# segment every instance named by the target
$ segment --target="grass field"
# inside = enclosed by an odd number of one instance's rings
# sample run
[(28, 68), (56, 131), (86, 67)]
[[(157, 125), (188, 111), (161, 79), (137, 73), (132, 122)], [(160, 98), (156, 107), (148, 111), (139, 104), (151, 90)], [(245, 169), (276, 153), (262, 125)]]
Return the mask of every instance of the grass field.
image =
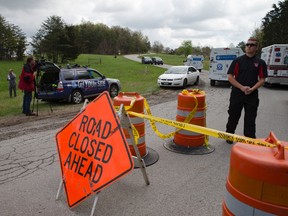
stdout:
[[(165, 69), (150, 65), (146, 65), (133, 61), (127, 59), (122, 56), (118, 56), (116, 57), (108, 55), (94, 55), (82, 54), (74, 62), (70, 62), (70, 66), (76, 63), (82, 65), (89, 65), (105, 75), (107, 77), (119, 79), (122, 87), (121, 91), (126, 92), (137, 92), (141, 94), (150, 94), (159, 90), (157, 83), (158, 76), (163, 73)], [(17, 89), (17, 97), (9, 98), (8, 83), (6, 79), (9, 69), (12, 68), (17, 76), (17, 84), (18, 82), (24, 61), (0, 61), (0, 96), (1, 100), (0, 107), (0, 116), (20, 115), (21, 113), (22, 102), (23, 96), (21, 90)], [(182, 56), (169, 55), (161, 54), (157, 54), (157, 56), (161, 57), (165, 64), (174, 65), (183, 65), (183, 60), (186, 59)], [(38, 101), (39, 108), (44, 109), (50, 109), (46, 102)], [(69, 106), (67, 103), (58, 103), (57, 105), (53, 104), (54, 107)], [(208, 66), (204, 64), (204, 69), (208, 70)], [(66, 65), (62, 65), (64, 68)]]

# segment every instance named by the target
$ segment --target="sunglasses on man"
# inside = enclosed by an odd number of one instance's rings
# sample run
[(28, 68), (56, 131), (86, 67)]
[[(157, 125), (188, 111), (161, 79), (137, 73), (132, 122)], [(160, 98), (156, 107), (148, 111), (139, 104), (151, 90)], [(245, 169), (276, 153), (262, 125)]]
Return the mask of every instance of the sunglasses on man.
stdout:
[(249, 47), (249, 46), (252, 47), (257, 45), (252, 43), (247, 43), (246, 46)]

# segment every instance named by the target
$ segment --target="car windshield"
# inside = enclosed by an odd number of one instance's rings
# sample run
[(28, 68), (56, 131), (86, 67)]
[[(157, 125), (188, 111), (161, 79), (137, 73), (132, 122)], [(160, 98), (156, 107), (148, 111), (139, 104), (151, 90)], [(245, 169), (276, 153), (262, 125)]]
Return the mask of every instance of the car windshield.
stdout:
[(165, 73), (166, 74), (186, 74), (187, 70), (187, 68), (183, 67), (171, 67), (173, 68), (169, 68)]

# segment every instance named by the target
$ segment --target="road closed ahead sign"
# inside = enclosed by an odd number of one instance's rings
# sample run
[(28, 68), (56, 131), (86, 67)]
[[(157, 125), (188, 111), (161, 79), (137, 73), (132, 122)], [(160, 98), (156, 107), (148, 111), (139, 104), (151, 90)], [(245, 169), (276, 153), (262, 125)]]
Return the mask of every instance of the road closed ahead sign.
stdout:
[(68, 203), (70, 208), (82, 201), (93, 193), (97, 192), (130, 172), (134, 166), (133, 162), (125, 136), (121, 128), (120, 122), (115, 111), (108, 93), (104, 92), (93, 101), (81, 112), (76, 116), (61, 130), (56, 135), (56, 139), (59, 156), (62, 175)]

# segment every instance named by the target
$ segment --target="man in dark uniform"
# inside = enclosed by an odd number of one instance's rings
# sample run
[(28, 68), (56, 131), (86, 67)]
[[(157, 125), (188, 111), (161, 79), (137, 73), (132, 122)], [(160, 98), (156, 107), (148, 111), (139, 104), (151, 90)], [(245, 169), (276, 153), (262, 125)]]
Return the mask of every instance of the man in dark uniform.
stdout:
[[(243, 108), (244, 107), (245, 114), (244, 117), (244, 136), (252, 138), (256, 138), (256, 120), (257, 112), (259, 104), (258, 92), (258, 88), (263, 85), (267, 76), (267, 66), (265, 62), (261, 59), (255, 56), (257, 49), (257, 40), (253, 38), (249, 38), (246, 44), (245, 50), (245, 54), (239, 57), (232, 62), (228, 71), (228, 79), (232, 86), (230, 98), (230, 102), (228, 112), (229, 116), (228, 121), (226, 127), (226, 132), (234, 134)], [(229, 140), (225, 141), (231, 145), (233, 142)]]

